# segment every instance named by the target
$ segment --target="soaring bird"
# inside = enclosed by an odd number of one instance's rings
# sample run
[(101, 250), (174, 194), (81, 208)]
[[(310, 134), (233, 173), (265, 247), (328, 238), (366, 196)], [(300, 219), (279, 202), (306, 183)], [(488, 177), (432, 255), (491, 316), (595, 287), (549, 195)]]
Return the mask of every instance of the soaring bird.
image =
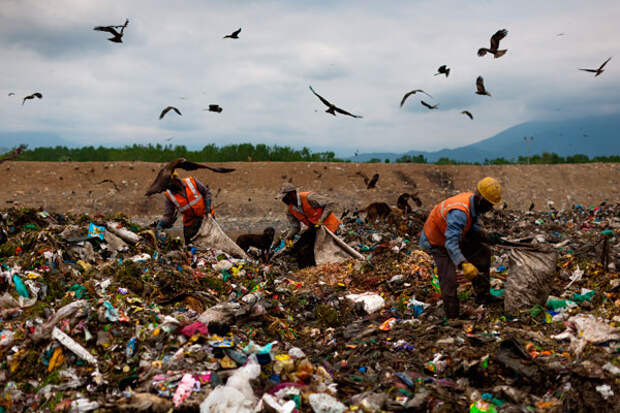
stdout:
[(491, 94), (485, 89), (483, 77), (482, 76), (478, 76), (478, 78), (476, 80), (476, 87), (477, 89), (475, 93), (480, 95), (484, 95), (491, 96)]
[(421, 104), (429, 109), (438, 109), (439, 104), (431, 105), (423, 101), (420, 101)]
[(367, 187), (367, 189), (370, 189), (375, 188), (379, 178), (379, 174), (377, 173), (373, 175), (370, 179), (363, 173), (359, 171), (356, 174), (362, 177)]
[(448, 67), (446, 65), (442, 65), (437, 69), (438, 71), (439, 72), (434, 75), (435, 76), (442, 74), (445, 74), (446, 78), (448, 77), (450, 72), (450, 68), (446, 68)]
[(8, 92), (8, 96), (13, 96), (16, 94), (14, 92), (10, 92), (9, 94)]
[(480, 48), (477, 53), (479, 57), (485, 56), (487, 52), (493, 54), (494, 58), (498, 58), (504, 55), (507, 51), (507, 49), (502, 50), (498, 50), (500, 41), (509, 33), (506, 29), (501, 29), (496, 32), (490, 39), (490, 48)]
[(223, 108), (217, 104), (210, 104), (208, 108), (209, 109), (203, 109), (203, 111), (207, 111), (221, 113), (223, 110)]
[(43, 97), (41, 93), (37, 92), (34, 93), (23, 98), (22, 106), (24, 104), (26, 100), (34, 99), (35, 97), (39, 99), (40, 99)]
[(473, 116), (469, 111), (465, 110), (464, 109), (461, 113), (466, 115), (472, 120), (473, 120)]
[(434, 98), (433, 97), (424, 91), (420, 89), (415, 89), (417, 90), (413, 90), (405, 94), (402, 99), (400, 105), (402, 107), (409, 96), (418, 92), (423, 93), (430, 97), (430, 98)]
[(162, 111), (159, 117), (159, 119), (162, 119), (170, 110), (174, 110), (179, 116), (182, 116), (181, 112), (175, 107), (171, 106), (169, 106), (162, 110)]
[(240, 27), (239, 29), (235, 31), (229, 35), (224, 36), (223, 38), (227, 38), (236, 39), (240, 38), (238, 36), (242, 29)]
[(162, 192), (167, 189), (171, 176), (175, 169), (193, 170), (200, 169), (208, 169), (214, 172), (221, 173), (227, 173), (232, 172), (236, 169), (224, 168), (216, 168), (188, 161), (184, 158), (180, 158), (170, 162), (160, 170), (155, 180), (145, 194), (147, 196)]
[[(114, 37), (106, 39), (112, 42), (118, 43), (122, 43), (122, 39), (124, 32), (124, 30), (127, 26), (130, 20), (126, 19), (125, 24), (118, 26), (97, 26), (93, 28), (93, 30), (107, 32), (113, 35)], [(120, 27), (120, 32), (116, 30)]]
[(362, 118), (362, 116), (352, 114), (334, 105), (314, 91), (314, 90), (310, 85), (309, 87), (313, 94), (319, 98), (323, 104), (325, 104), (328, 108), (325, 112), (329, 113), (335, 116), (336, 116), (336, 112), (342, 114), (350, 116), (356, 118)]
[(595, 73), (595, 78), (604, 72), (603, 68), (611, 59), (611, 57), (610, 57), (597, 69), (580, 69), (578, 70), (585, 71)]
[(18, 156), (26, 149), (27, 145), (22, 144), (16, 148), (9, 154), (0, 159), (0, 163), (11, 160), (17, 157)]

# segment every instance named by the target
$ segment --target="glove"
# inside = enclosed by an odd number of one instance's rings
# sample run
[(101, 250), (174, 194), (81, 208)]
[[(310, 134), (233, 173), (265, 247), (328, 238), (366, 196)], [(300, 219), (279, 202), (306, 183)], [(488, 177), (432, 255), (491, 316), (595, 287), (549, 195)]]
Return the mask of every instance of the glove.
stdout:
[(461, 267), (464, 275), (467, 280), (471, 281), (476, 278), (478, 274), (478, 270), (473, 264), (466, 262), (464, 262)]
[(291, 248), (293, 245), (293, 240), (286, 240), (285, 245), (286, 248)]
[(492, 233), (487, 235), (487, 241), (491, 244), (498, 244), (501, 240), (501, 236), (499, 233), (495, 232)]
[(157, 223), (156, 230), (159, 231), (163, 231), (164, 227), (163, 223), (164, 222), (160, 221)]

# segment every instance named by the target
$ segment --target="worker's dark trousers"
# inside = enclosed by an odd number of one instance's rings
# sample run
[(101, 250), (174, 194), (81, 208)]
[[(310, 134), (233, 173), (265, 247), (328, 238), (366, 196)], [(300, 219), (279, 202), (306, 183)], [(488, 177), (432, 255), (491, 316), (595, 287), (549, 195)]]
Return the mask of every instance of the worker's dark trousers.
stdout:
[(184, 240), (186, 245), (190, 243), (192, 238), (197, 234), (201, 226), (203, 221), (203, 217), (197, 217), (199, 218), (195, 218), (194, 222), (190, 225), (184, 226), (183, 229)]
[[(474, 290), (476, 303), (482, 303), (489, 295), (490, 283), (489, 276), (491, 257), (491, 252), (489, 248), (482, 244), (480, 239), (474, 235), (474, 237), (465, 239), (461, 244), (461, 250), (467, 261), (475, 265), (479, 272), (479, 275), (472, 282)], [(459, 304), (457, 296), (456, 266), (449, 257), (445, 248), (436, 246), (432, 254), (437, 267), (440, 287), (446, 317), (451, 319), (459, 317)]]

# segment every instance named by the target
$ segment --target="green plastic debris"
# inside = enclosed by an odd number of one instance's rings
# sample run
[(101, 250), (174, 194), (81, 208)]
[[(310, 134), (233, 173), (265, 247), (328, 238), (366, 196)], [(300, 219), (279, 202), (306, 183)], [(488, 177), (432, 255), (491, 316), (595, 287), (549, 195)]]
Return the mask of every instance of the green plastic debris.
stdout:
[(490, 294), (496, 297), (503, 297), (505, 293), (505, 289), (490, 289)]
[(572, 300), (579, 304), (580, 304), (585, 301), (590, 301), (593, 297), (595, 295), (595, 291), (593, 290), (588, 292), (580, 294), (579, 293), (575, 293), (571, 296)]
[(83, 286), (79, 284), (74, 284), (69, 288), (69, 292), (73, 292), (75, 297), (79, 299), (83, 298), (86, 294), (87, 290), (86, 287)]

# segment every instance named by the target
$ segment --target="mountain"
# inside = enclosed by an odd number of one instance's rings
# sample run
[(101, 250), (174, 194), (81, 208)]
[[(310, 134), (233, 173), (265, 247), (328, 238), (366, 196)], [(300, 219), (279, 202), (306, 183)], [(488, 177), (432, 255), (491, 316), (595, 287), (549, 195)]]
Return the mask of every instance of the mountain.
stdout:
[[(620, 114), (582, 119), (556, 121), (536, 121), (523, 123), (507, 129), (491, 137), (469, 145), (453, 149), (445, 149), (433, 152), (411, 151), (404, 153), (413, 156), (420, 154), (424, 155), (430, 163), (443, 157), (466, 162), (482, 162), (486, 159), (504, 158), (511, 159), (528, 155), (528, 145), (530, 155), (552, 152), (562, 156), (584, 154), (590, 157), (599, 156), (620, 155)], [(373, 158), (395, 160), (404, 154), (386, 153), (367, 153), (349, 159), (355, 162), (365, 162)], [(532, 141), (525, 142), (523, 137), (533, 137)]]
[[(41, 147), (49, 147), (62, 146), (72, 147), (79, 146), (70, 141), (65, 140), (56, 134), (43, 132), (0, 132), (0, 148), (9, 148), (7, 151), (21, 144), (27, 144), (28, 148)], [(4, 153), (1, 150), (0, 153)]]

